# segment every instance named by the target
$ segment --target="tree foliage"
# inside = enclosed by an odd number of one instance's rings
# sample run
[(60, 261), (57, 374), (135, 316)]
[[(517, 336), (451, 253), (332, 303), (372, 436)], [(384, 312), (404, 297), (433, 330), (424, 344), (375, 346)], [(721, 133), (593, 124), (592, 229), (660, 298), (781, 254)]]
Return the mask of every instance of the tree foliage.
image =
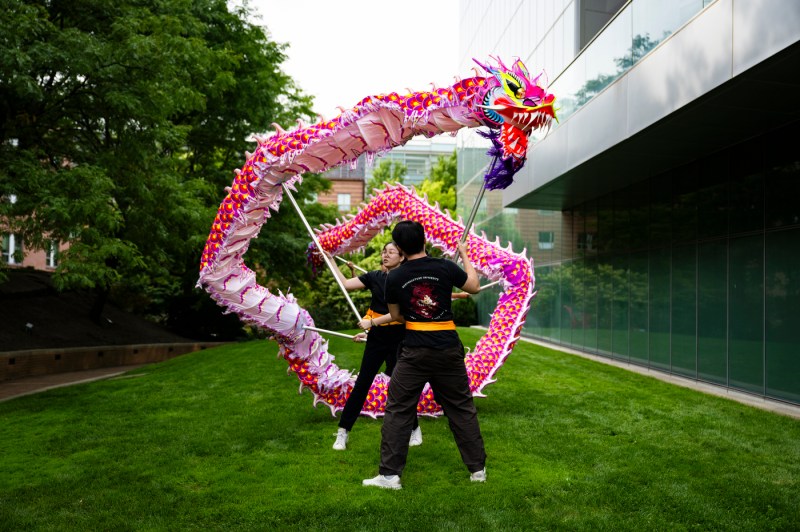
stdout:
[[(288, 124), (298, 117), (311, 115), (311, 102), (281, 70), (285, 46), (271, 41), (265, 29), (250, 22), (247, 7), (230, 8), (225, 0), (160, 1), (154, 0), (10, 0), (0, 14), (0, 198), (17, 197), (17, 202), (0, 201), (0, 222), (22, 238), (27, 248), (44, 249), (51, 238), (71, 244), (62, 255), (54, 280), (60, 288), (91, 288), (103, 297), (112, 292), (140, 310), (160, 315), (179, 297), (188, 297), (196, 280), (198, 258), (218, 204), (251, 143), (249, 134), (268, 130), (272, 122)], [(251, 245), (256, 269), (284, 282), (301, 272), (308, 238), (296, 217), (282, 213), (270, 220), (270, 238)], [(319, 177), (308, 176), (299, 196), (301, 201), (327, 186)], [(312, 203), (307, 213), (313, 224), (331, 218), (329, 210)]]
[(427, 195), (429, 202), (433, 204), (438, 203), (443, 211), (446, 209), (452, 214), (456, 214), (456, 191), (457, 169), (457, 159), (455, 151), (448, 157), (443, 156), (438, 159), (436, 163), (432, 166), (430, 175), (426, 177), (417, 189), (420, 194)]
[(407, 167), (401, 162), (390, 159), (383, 159), (375, 168), (371, 177), (366, 184), (365, 194), (368, 196), (376, 189), (382, 189), (385, 183), (397, 183), (402, 184), (407, 173)]

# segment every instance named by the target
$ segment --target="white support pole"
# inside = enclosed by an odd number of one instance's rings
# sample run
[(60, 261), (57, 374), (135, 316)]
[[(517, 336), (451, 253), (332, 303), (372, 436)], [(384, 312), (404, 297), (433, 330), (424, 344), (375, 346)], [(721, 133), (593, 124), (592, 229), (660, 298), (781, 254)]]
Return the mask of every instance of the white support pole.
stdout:
[[(368, 273), (368, 270), (364, 269), (357, 265), (353, 264), (353, 267), (357, 270), (362, 272), (363, 273)], [(346, 264), (353, 261), (348, 261), (345, 259), (339, 256), (335, 256), (336, 259)]]
[(362, 317), (354, 304), (342, 282), (333, 270), (337, 267), (328, 257), (325, 253), (308, 222), (287, 185), (284, 182), (282, 185), (284, 192), (288, 197), (306, 228), (312, 240), (321, 254), (326, 264), (329, 268), (336, 281), (343, 293), (356, 318), (357, 321), (361, 321)]
[(303, 326), (304, 330), (314, 331), (319, 333), (326, 334), (345, 338), (352, 339), (356, 336), (334, 331), (328, 330), (309, 326)]
[(461, 243), (465, 242), (475, 218), (480, 204), (483, 198), (485, 191), (485, 185), (482, 185), (480, 191), (477, 196), (467, 221), (465, 224), (465, 228), (460, 240)]
[(480, 286), (479, 290), (483, 290), (490, 287), (498, 284), (503, 281), (502, 280), (502, 279), (487, 284), (482, 286)]

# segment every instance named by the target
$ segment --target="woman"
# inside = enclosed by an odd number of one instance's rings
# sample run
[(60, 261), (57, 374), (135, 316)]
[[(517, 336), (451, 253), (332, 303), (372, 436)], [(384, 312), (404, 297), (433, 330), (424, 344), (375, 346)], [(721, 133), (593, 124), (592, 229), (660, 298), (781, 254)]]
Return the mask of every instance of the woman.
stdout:
[[(391, 320), (385, 300), (385, 288), (388, 272), (401, 265), (403, 258), (395, 244), (391, 242), (385, 245), (381, 253), (382, 270), (368, 272), (358, 277), (346, 279), (338, 268), (334, 268), (334, 272), (340, 279), (346, 290), (351, 291), (363, 289), (369, 289), (372, 295), (369, 312), (359, 323), (359, 327), (369, 332), (359, 373), (344, 408), (338, 425), (339, 427), (333, 449), (345, 451), (350, 432), (362, 409), (372, 383), (381, 366), (385, 362), (387, 375), (391, 376), (395, 364), (398, 347), (404, 337), (405, 326)], [(410, 446), (420, 445), (422, 441), (421, 431), (415, 418), (414, 426), (409, 443)]]

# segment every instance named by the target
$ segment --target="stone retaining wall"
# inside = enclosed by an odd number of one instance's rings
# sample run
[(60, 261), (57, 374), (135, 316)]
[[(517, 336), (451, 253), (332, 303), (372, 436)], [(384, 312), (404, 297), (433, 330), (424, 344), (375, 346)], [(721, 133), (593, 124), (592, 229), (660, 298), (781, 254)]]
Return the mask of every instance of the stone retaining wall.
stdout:
[(188, 353), (197, 351), (223, 344), (219, 342), (159, 344), (145, 344), (122, 346), (106, 346), (71, 348), (26, 350), (0, 353), (0, 382), (19, 378), (110, 367), (159, 362)]

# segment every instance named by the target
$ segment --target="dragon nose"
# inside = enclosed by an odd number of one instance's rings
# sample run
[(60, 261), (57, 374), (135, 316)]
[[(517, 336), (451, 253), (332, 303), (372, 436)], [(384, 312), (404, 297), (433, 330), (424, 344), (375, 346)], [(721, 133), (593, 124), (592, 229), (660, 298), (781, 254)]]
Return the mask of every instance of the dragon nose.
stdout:
[(538, 99), (535, 99), (527, 98), (523, 100), (523, 104), (528, 107), (534, 107), (538, 105), (539, 105), (539, 103)]

